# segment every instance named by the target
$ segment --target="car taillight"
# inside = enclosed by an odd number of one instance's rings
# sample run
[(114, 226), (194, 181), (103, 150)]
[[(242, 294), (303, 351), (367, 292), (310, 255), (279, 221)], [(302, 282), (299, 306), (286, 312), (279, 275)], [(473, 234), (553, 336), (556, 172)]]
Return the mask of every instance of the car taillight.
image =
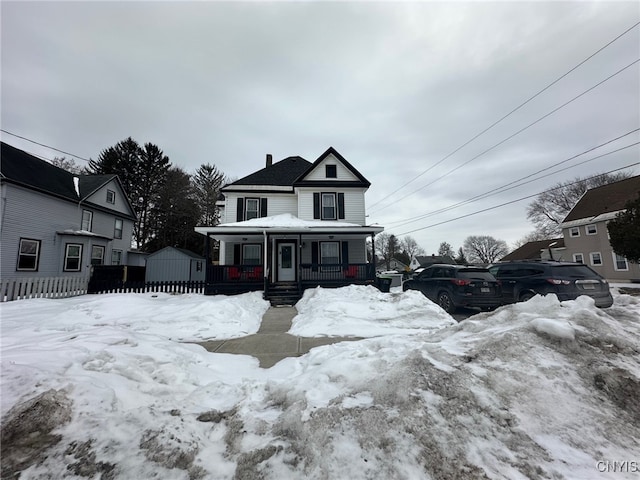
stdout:
[(458, 286), (463, 286), (470, 285), (471, 281), (467, 279), (451, 279), (450, 281), (454, 284)]
[(550, 283), (556, 285), (567, 285), (571, 284), (571, 281), (552, 278), (547, 278), (546, 280)]

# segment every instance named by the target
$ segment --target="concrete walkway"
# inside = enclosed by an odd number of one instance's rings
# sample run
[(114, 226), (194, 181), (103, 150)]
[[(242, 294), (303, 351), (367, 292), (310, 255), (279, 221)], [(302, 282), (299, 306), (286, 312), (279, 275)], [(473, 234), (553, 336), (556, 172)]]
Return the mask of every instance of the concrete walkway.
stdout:
[(291, 328), (293, 319), (297, 314), (295, 307), (281, 306), (283, 307), (270, 307), (263, 316), (260, 328), (256, 334), (240, 338), (224, 340), (214, 340), (198, 343), (211, 352), (250, 355), (258, 359), (262, 368), (269, 368), (281, 360), (288, 357), (296, 357), (308, 353), (311, 348), (346, 341), (360, 340), (360, 337), (298, 337), (286, 333)]

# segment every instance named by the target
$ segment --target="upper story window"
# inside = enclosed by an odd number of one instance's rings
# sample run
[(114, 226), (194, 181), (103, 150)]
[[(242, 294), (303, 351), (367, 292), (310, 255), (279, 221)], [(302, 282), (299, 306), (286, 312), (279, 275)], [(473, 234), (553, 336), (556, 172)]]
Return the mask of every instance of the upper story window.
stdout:
[(122, 239), (123, 229), (123, 220), (116, 217), (115, 221), (114, 232), (114, 238), (117, 239)]
[(580, 231), (579, 227), (571, 227), (569, 233), (570, 231), (570, 237), (579, 237), (580, 235)]
[(106, 199), (107, 203), (111, 204), (115, 204), (115, 191), (109, 190), (107, 190), (107, 195)]
[(255, 218), (259, 218), (259, 198), (247, 198), (245, 204), (245, 220), (249, 220)]
[(337, 178), (337, 166), (335, 165), (327, 165), (326, 164), (325, 169), (326, 178)]
[(267, 207), (268, 205), (268, 198), (264, 197), (260, 198), (248, 198), (241, 197), (237, 198), (236, 219), (237, 222), (258, 218), (266, 217), (268, 213)]
[(341, 192), (315, 192), (313, 195), (313, 219), (330, 220), (345, 219), (345, 194)]
[(91, 231), (92, 227), (92, 217), (93, 215), (91, 211), (87, 210), (83, 210), (82, 215), (82, 219), (81, 230), (87, 231)]
[(334, 220), (337, 218), (336, 213), (336, 197), (335, 193), (322, 193), (322, 220)]
[(17, 269), (19, 271), (37, 271), (39, 263), (40, 244), (41, 244), (40, 240), (20, 238), (19, 251)]
[(592, 225), (588, 225), (585, 227), (587, 236), (588, 235), (596, 235), (597, 233), (597, 226), (594, 224), (590, 224)]

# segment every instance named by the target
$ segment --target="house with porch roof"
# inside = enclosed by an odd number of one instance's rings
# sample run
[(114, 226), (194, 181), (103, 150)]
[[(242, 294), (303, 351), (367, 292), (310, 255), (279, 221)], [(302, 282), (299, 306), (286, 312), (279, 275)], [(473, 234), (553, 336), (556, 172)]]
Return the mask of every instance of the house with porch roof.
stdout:
[(274, 303), (291, 303), (299, 299), (304, 289), (319, 286), (336, 287), (351, 284), (369, 284), (375, 282), (375, 260), (367, 263), (367, 239), (373, 241), (376, 235), (383, 231), (383, 227), (366, 225), (365, 202), (364, 196), (370, 185), (369, 181), (334, 148), (330, 147), (312, 163), (298, 156), (289, 157), (273, 164), (271, 155), (267, 155), (265, 167), (222, 188), (223, 200), (219, 200), (221, 224), (214, 226), (199, 226), (194, 229), (206, 237), (207, 253), (212, 239), (220, 242), (220, 265), (213, 265), (207, 261), (205, 294), (236, 293), (263, 289), (266, 297)]

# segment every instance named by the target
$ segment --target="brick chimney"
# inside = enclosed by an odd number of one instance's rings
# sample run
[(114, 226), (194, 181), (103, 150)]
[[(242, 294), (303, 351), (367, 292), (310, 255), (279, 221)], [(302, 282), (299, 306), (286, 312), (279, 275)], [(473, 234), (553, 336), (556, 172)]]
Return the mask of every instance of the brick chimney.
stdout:
[(272, 154), (266, 154), (266, 167), (268, 167), (272, 166)]

